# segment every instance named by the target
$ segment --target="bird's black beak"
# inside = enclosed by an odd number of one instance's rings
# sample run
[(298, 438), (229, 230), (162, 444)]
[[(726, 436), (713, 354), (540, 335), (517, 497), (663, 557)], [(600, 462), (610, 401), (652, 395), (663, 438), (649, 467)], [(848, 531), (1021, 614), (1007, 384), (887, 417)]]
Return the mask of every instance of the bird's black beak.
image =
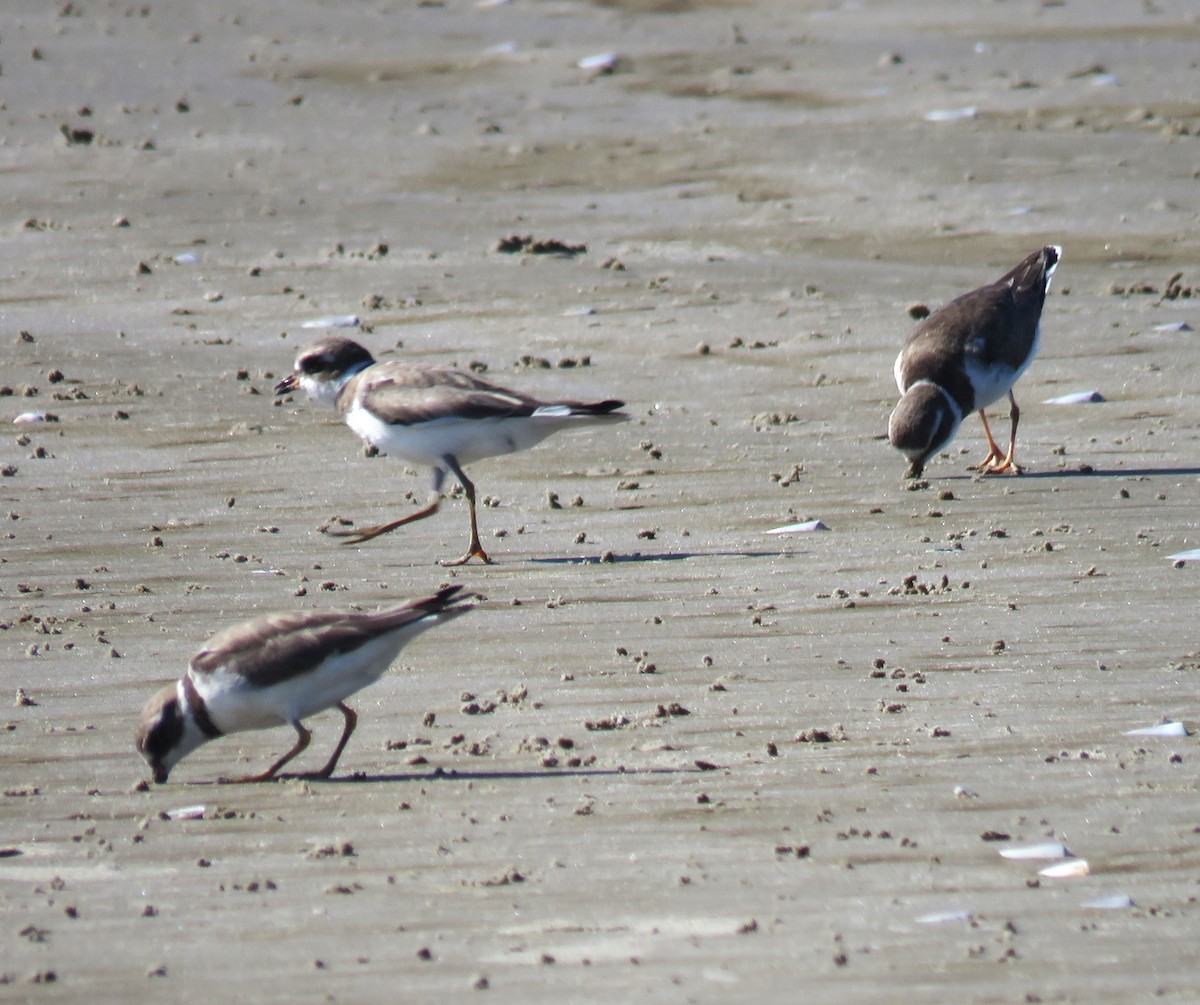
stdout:
[(152, 764), (153, 779), (156, 784), (166, 784), (169, 774), (169, 769), (160, 764)]
[(277, 397), (295, 391), (299, 385), (296, 375), (293, 372), (281, 380), (274, 386), (274, 395)]

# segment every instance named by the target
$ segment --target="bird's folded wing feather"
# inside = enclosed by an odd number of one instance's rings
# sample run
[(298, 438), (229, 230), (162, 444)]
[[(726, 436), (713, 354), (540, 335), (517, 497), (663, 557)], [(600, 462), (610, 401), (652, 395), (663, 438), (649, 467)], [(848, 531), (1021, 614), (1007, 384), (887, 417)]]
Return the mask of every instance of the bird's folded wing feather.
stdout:
[(269, 615), (230, 627), (215, 635), (190, 662), (191, 672), (202, 677), (222, 670), (239, 675), (256, 686), (268, 686), (289, 680), (314, 668), (330, 655), (350, 652), (383, 634), (405, 627), (438, 610), (423, 602), (387, 611), (370, 614), (359, 614), (307, 612)]
[(542, 403), (527, 396), (492, 385), (469, 374), (448, 368), (421, 367), (405, 365), (365, 375), (368, 379), (353, 390), (353, 400), (389, 423), (408, 425), (453, 417), (472, 420), (531, 415)]

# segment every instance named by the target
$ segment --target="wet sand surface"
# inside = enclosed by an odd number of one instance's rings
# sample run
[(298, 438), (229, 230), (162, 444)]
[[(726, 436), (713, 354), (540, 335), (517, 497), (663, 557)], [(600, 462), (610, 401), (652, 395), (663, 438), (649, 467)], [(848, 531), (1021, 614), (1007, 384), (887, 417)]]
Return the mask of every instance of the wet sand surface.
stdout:
[[(0, 419), (40, 409), (58, 421), (5, 427), (0, 558), (0, 846), (3, 1000), (505, 1001), (727, 1001), (769, 1000), (973, 1002), (1195, 1000), (1200, 868), (1195, 738), (1128, 736), (1126, 730), (1197, 716), (1196, 566), (1166, 556), (1200, 546), (1197, 184), (1200, 159), (1196, 13), (1185, 2), (789, 3), (658, 0), (587, 2), (152, 5), (11, 3), (0, 37), (4, 214)], [(486, 595), (478, 610), (410, 644), (390, 675), (352, 700), (362, 720), (332, 781), (213, 786), (218, 775), (261, 770), (293, 741), (287, 729), (223, 738), (186, 759), (166, 786), (150, 786), (131, 742), (138, 709), (217, 629), (261, 611), (384, 606), (447, 581)], [(465, 503), (357, 548), (319, 533), (332, 517), (374, 524), (424, 500), (428, 475), (364, 453), (330, 411), (270, 396), (316, 319), (350, 314), (375, 355), (486, 366), (486, 376), (543, 396), (625, 397), (634, 420), (472, 466), (490, 567), (439, 568), (466, 544)], [(996, 277), (1045, 242), (1065, 247), (1044, 315), (1042, 353), (1017, 387), (1025, 477), (972, 477), (984, 441), (974, 416), (916, 486), (883, 435), (895, 396), (890, 367), (918, 302), (933, 306)], [(1055, 880), (998, 850), (1053, 839), (1089, 863), (1089, 875)], [(510, 234), (587, 246), (573, 257), (496, 251)], [(304, 765), (322, 764), (341, 722), (324, 713)], [(1054, 407), (1046, 399), (1089, 389), (1104, 403)], [(768, 529), (818, 518), (830, 530), (770, 536)], [(579, 68), (579, 60), (611, 51), (613, 73)], [(1115, 911), (1084, 906), (1114, 894), (1133, 903)]]

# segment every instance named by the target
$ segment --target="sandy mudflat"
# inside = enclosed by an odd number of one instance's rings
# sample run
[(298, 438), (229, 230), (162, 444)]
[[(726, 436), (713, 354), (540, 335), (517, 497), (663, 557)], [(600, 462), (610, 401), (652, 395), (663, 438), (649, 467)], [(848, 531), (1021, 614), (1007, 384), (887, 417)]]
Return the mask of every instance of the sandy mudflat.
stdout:
[[(13, 0), (0, 24), (0, 373), (1, 397), (0, 715), (0, 1001), (677, 1002), (817, 1002), (1195, 1002), (1200, 850), (1196, 739), (1124, 736), (1165, 718), (1198, 722), (1197, 562), (1176, 567), (1166, 556), (1200, 546), (1199, 325), (1200, 20), (1183, 0), (837, 3), (676, 0), (198, 4)], [(479, 610), (413, 643), (392, 675), (354, 701), (362, 720), (333, 782), (208, 786), (218, 774), (261, 769), (292, 741), (287, 730), (224, 739), (187, 759), (167, 786), (146, 788), (131, 736), (138, 708), (217, 628), (261, 610), (379, 606), (450, 580), (487, 595)], [(464, 503), (367, 546), (344, 548), (317, 531), (331, 516), (376, 523), (424, 498), (427, 475), (367, 457), (330, 412), (270, 397), (314, 319), (351, 313), (376, 354), (486, 365), (488, 376), (548, 396), (627, 398), (636, 421), (473, 467), (492, 567), (438, 568), (466, 543)], [(1049, 241), (1066, 249), (1044, 317), (1043, 353), (1020, 383), (1022, 478), (972, 478), (984, 439), (974, 417), (915, 492), (882, 434), (895, 397), (890, 368), (917, 302), (933, 306), (995, 277)], [(1039, 863), (1004, 861), (999, 848), (1058, 840), (1090, 864), (1085, 878), (1036, 880)], [(587, 246), (575, 258), (498, 254), (497, 241), (514, 233)], [(319, 716), (308, 764), (320, 764), (340, 724)], [(813, 518), (829, 532), (770, 536), (769, 528)], [(1054, 407), (1045, 399), (1088, 389), (1105, 403)], [(593, 76), (578, 60), (615, 52), (615, 73)], [(8, 426), (28, 410), (52, 412), (55, 424)], [(1132, 898), (1124, 910), (1086, 908), (1104, 894)], [(196, 804), (202, 820), (160, 816)]]

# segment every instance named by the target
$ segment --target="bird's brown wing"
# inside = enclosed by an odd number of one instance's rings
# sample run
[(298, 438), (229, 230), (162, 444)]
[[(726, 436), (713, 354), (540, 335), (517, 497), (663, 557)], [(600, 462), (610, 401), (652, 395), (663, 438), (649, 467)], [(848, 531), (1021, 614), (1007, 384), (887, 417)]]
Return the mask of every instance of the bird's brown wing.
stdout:
[(252, 684), (265, 687), (289, 680), (310, 670), (330, 655), (352, 651), (376, 638), (412, 624), (432, 614), (466, 612), (471, 605), (454, 606), (462, 586), (452, 586), (424, 599), (411, 601), (390, 609), (374, 613), (302, 612), (268, 615), (229, 627), (214, 635), (190, 661), (190, 670), (195, 675), (211, 675), (219, 669), (238, 674)]
[(348, 382), (339, 399), (339, 406), (344, 413), (354, 404), (366, 408), (388, 423), (410, 425), (452, 417), (470, 419), (502, 418), (529, 415), (544, 403), (537, 399), (490, 383), (472, 375), (452, 368), (390, 362), (376, 365)]

